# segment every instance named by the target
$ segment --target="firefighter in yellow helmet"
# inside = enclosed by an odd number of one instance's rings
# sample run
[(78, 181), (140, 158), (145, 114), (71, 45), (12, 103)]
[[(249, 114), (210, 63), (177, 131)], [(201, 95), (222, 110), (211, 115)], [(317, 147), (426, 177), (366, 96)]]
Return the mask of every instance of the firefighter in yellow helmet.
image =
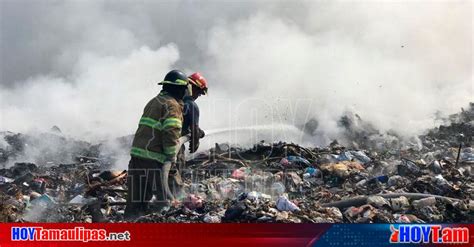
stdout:
[(174, 199), (168, 184), (168, 177), (171, 166), (176, 162), (176, 155), (179, 148), (178, 145), (182, 130), (183, 114), (183, 105), (182, 98), (184, 97), (188, 84), (188, 79), (182, 71), (176, 70), (172, 70), (165, 77), (163, 81), (159, 83), (163, 87), (160, 93), (149, 101), (145, 107), (142, 117), (140, 118), (138, 128), (135, 134), (131, 150), (131, 159), (129, 165), (127, 182), (128, 186), (127, 203), (125, 213), (126, 218), (131, 219), (144, 214), (148, 212), (148, 203), (154, 194), (157, 201), (157, 211), (168, 205), (170, 200)]

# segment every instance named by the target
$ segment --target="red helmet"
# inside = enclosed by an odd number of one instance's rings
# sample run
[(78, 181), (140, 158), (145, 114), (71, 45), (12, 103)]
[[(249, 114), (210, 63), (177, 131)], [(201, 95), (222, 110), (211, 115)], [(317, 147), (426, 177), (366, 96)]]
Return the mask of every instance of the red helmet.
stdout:
[(195, 72), (197, 73), (194, 73), (188, 77), (189, 83), (194, 85), (199, 88), (205, 93), (203, 94), (207, 94), (208, 87), (207, 86), (207, 81), (199, 72)]

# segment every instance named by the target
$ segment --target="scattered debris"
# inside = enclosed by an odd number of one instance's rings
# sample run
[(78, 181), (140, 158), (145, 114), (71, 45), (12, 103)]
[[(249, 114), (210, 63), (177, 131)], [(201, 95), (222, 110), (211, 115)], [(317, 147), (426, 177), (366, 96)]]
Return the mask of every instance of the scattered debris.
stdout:
[(300, 210), (301, 209), (292, 202), (285, 196), (280, 196), (276, 201), (276, 208), (281, 211), (289, 211), (291, 212)]
[[(153, 211), (153, 199), (150, 205), (150, 212), (136, 219), (135, 222), (203, 222), (210, 223), (233, 222), (333, 223), (337, 222), (370, 223), (458, 223), (474, 221), (474, 149), (472, 145), (474, 129), (474, 103), (471, 108), (451, 117), (451, 123), (432, 130), (408, 143), (400, 142), (395, 134), (381, 134), (357, 115), (344, 116), (339, 123), (346, 131), (351, 144), (345, 147), (335, 141), (326, 147), (304, 147), (291, 143), (257, 143), (252, 149), (244, 149), (221, 144), (188, 160), (181, 172), (182, 188), (178, 203), (174, 202), (162, 211)], [(0, 170), (0, 222), (124, 222), (127, 171), (110, 170), (110, 157), (101, 156), (98, 146), (72, 140), (80, 151), (67, 154), (69, 162), (62, 162), (55, 159), (48, 160), (48, 155), (33, 163), (17, 162)], [(6, 164), (20, 157), (26, 146), (35, 144), (26, 135), (3, 132), (2, 136), (9, 146), (0, 150), (0, 164)], [(67, 146), (68, 141), (56, 127), (47, 137)], [(312, 133), (318, 127), (315, 120), (305, 128)]]

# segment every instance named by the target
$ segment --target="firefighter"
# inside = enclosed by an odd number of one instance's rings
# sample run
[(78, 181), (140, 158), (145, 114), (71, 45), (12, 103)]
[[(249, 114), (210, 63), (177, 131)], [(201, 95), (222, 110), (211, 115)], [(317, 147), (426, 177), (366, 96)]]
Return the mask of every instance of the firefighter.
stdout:
[(156, 209), (160, 210), (169, 204), (168, 199), (173, 200), (173, 196), (170, 191), (168, 183), (168, 177), (170, 169), (176, 161), (176, 155), (180, 136), (182, 131), (183, 111), (183, 104), (182, 99), (186, 92), (188, 85), (188, 80), (186, 76), (182, 71), (176, 70), (171, 70), (165, 77), (163, 81), (158, 84), (163, 86), (161, 92), (149, 101), (145, 107), (132, 143), (131, 154), (131, 159), (129, 163), (128, 176), (127, 180), (128, 186), (127, 203), (125, 213), (126, 218), (131, 219), (147, 213), (150, 200), (154, 194), (156, 198)]
[(194, 153), (198, 149), (199, 145), (199, 139), (204, 137), (205, 133), (199, 126), (199, 116), (200, 114), (198, 105), (195, 102), (196, 99), (202, 95), (206, 95), (208, 90), (207, 81), (198, 71), (188, 77), (189, 84), (188, 89), (188, 95), (185, 96), (183, 100), (184, 102), (184, 114), (183, 131), (183, 135), (190, 134), (190, 142), (189, 149), (190, 153)]
[[(186, 95), (183, 100), (184, 102), (183, 119), (184, 117), (182, 132), (182, 136), (190, 135), (189, 153), (193, 153), (199, 148), (199, 139), (204, 137), (205, 133), (199, 126), (199, 109), (195, 101), (199, 96), (207, 94), (207, 81), (200, 73), (196, 72), (188, 77), (188, 90)], [(169, 186), (173, 195), (179, 196), (183, 195), (184, 191), (183, 183), (181, 175), (185, 166), (185, 148), (183, 144), (178, 152), (176, 165), (170, 170)]]

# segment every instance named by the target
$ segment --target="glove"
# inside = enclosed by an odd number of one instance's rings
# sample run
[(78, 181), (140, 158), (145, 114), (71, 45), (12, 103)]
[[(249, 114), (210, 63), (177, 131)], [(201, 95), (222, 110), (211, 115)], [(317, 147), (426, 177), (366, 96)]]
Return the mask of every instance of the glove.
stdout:
[(199, 131), (198, 135), (200, 139), (204, 137), (205, 136), (205, 132), (201, 129), (199, 127), (198, 131)]
[(193, 138), (192, 138), (190, 142), (189, 147), (190, 153), (192, 153), (196, 152), (199, 147), (199, 139)]

